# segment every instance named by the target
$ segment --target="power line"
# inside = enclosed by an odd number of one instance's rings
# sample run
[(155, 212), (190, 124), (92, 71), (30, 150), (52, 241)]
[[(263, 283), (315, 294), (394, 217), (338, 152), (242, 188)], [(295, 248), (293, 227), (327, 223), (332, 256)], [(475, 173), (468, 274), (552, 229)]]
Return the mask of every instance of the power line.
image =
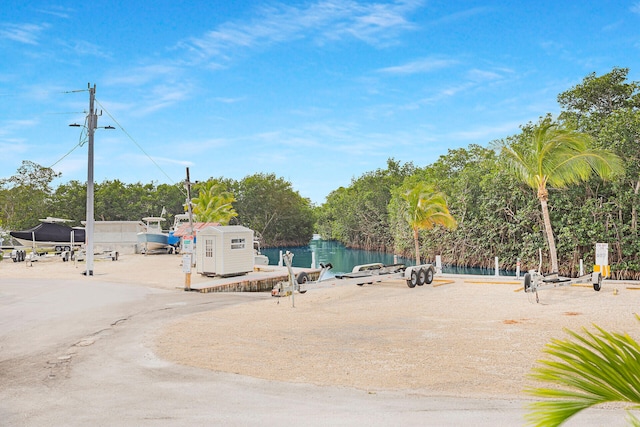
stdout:
[(113, 122), (117, 124), (118, 126), (125, 134), (152, 163), (168, 178), (171, 183), (176, 184), (176, 183), (158, 164), (142, 147), (127, 131), (109, 112), (96, 98), (95, 102), (97, 102), (104, 111), (110, 118)]
[(76, 148), (81, 147), (83, 146), (85, 142), (87, 142), (86, 136), (86, 132), (87, 126), (86, 127), (87, 118), (85, 118), (85, 126), (83, 126), (79, 139), (78, 143), (69, 151), (49, 167), (51, 169), (72, 153)]

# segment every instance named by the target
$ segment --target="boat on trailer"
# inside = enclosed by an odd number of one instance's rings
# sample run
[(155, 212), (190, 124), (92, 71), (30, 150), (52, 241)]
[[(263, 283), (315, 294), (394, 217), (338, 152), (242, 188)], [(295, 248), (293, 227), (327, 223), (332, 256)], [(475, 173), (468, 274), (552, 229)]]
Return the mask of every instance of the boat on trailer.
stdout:
[(64, 222), (71, 222), (71, 220), (48, 217), (40, 220), (40, 224), (27, 230), (15, 231), (10, 231), (9, 235), (24, 246), (28, 247), (49, 248), (54, 249), (58, 252), (65, 250), (68, 251), (74, 248), (82, 245), (85, 241), (85, 232), (84, 228), (67, 226)]
[(143, 253), (148, 253), (156, 251), (165, 250), (169, 247), (168, 239), (169, 235), (162, 231), (161, 223), (166, 219), (162, 217), (146, 217), (142, 219), (146, 225), (146, 230), (137, 234), (137, 239)]

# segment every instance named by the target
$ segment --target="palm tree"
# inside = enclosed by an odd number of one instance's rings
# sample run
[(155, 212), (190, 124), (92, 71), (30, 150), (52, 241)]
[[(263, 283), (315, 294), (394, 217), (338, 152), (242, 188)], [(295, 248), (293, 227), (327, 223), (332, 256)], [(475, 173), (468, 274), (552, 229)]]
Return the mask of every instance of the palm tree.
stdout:
[(402, 194), (402, 198), (406, 201), (405, 217), (413, 232), (416, 260), (416, 265), (420, 265), (419, 231), (422, 229), (431, 229), (436, 225), (442, 225), (451, 229), (455, 228), (457, 224), (455, 220), (449, 211), (443, 194), (435, 191), (432, 187), (421, 181), (413, 187)]
[(199, 221), (206, 222), (217, 222), (223, 225), (227, 225), (232, 218), (237, 216), (237, 212), (233, 208), (232, 203), (235, 202), (235, 197), (224, 189), (221, 185), (215, 184), (215, 182), (205, 182), (201, 187), (198, 197), (192, 199), (193, 211), (197, 216)]
[(592, 148), (590, 135), (556, 125), (547, 119), (529, 133), (517, 141), (509, 143), (501, 142), (500, 148), (509, 168), (515, 172), (519, 179), (535, 190), (540, 201), (551, 263), (552, 274), (558, 272), (557, 252), (549, 214), (547, 186), (562, 188), (588, 179), (593, 172), (603, 178), (607, 178), (622, 170), (622, 162), (616, 155), (607, 150)]
[[(554, 340), (543, 349), (547, 354), (555, 357), (551, 360), (543, 360), (533, 369), (532, 378), (549, 383), (554, 387), (529, 388), (524, 391), (533, 396), (552, 399), (535, 402), (529, 405), (530, 412), (525, 415), (533, 426), (558, 426), (577, 413), (592, 406), (610, 402), (624, 402), (630, 404), (629, 409), (640, 409), (640, 344), (632, 339), (628, 334), (610, 333), (596, 326), (597, 334), (583, 329), (583, 335), (568, 330), (573, 340)], [(640, 426), (640, 421), (629, 412), (629, 422), (635, 426)]]

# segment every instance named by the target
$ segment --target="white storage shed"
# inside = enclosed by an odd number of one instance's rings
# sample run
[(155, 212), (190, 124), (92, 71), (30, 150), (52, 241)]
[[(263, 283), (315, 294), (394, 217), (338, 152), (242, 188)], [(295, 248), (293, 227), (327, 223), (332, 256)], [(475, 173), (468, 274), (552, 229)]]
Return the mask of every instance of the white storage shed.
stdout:
[(242, 226), (210, 226), (196, 231), (196, 272), (202, 275), (213, 276), (232, 276), (245, 274), (252, 271), (254, 266), (253, 230)]

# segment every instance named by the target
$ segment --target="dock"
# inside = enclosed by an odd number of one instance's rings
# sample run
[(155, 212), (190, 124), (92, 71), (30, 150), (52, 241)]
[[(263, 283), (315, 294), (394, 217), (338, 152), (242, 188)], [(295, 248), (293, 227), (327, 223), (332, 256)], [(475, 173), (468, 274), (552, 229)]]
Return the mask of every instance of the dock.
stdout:
[[(241, 276), (221, 277), (210, 277), (202, 276), (192, 282), (189, 290), (202, 293), (219, 292), (270, 292), (275, 284), (282, 281), (288, 281), (288, 272), (286, 267), (267, 265), (265, 266), (257, 266), (253, 271)], [(312, 282), (317, 279), (321, 270), (309, 268), (292, 268), (296, 276), (301, 272), (306, 272)]]

